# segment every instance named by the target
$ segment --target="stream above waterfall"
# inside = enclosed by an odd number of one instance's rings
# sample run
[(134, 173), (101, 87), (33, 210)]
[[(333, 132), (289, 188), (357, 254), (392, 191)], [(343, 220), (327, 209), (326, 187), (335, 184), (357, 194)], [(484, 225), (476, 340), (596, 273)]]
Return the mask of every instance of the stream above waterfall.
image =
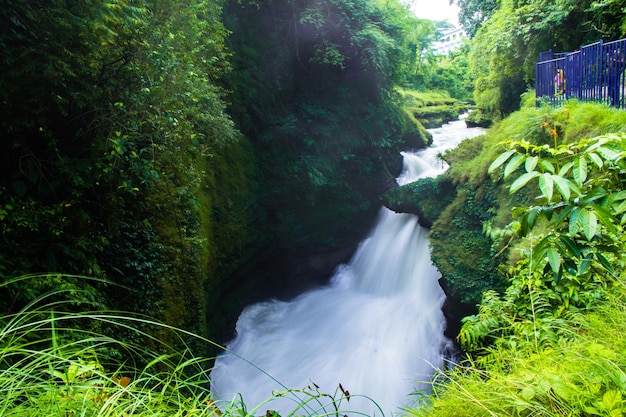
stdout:
[[(328, 396), (315, 397), (319, 393), (334, 395), (343, 415), (352, 411), (373, 415), (392, 415), (416, 400), (410, 396), (417, 391), (428, 391), (433, 371), (444, 366), (444, 351), (451, 342), (444, 336), (445, 320), (441, 309), (445, 296), (438, 283), (439, 273), (431, 263), (427, 229), (421, 228), (415, 215), (395, 213), (382, 207), (376, 225), (348, 263), (339, 265), (327, 285), (307, 292), (289, 301), (268, 300), (246, 307), (237, 321), (235, 339), (227, 344), (228, 351), (218, 357), (211, 375), (213, 392), (220, 401), (228, 402), (240, 395), (249, 410), (280, 392), (284, 393), (263, 406), (253, 414), (263, 414), (269, 409), (286, 416), (302, 403), (308, 401), (296, 414), (322, 414), (324, 405), (327, 412), (335, 410)], [(396, 182), (403, 184), (443, 172), (445, 167), (437, 154), (453, 147), (465, 138), (481, 134), (485, 130), (478, 128), (467, 129), (462, 120), (431, 130), (434, 145), (418, 152), (403, 152), (404, 169)]]

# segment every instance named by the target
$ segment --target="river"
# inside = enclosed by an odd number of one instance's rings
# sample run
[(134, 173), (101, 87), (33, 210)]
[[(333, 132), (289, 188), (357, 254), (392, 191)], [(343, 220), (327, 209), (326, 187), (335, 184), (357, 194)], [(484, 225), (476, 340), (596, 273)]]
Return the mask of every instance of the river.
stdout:
[[(293, 412), (299, 415), (321, 414), (334, 411), (335, 404), (343, 414), (364, 413), (371, 416), (393, 415), (419, 398), (412, 393), (428, 390), (433, 372), (444, 365), (444, 352), (451, 342), (444, 336), (445, 320), (441, 309), (445, 296), (438, 283), (439, 274), (430, 259), (428, 231), (417, 224), (417, 217), (410, 214), (398, 214), (382, 207), (374, 229), (362, 243), (349, 263), (338, 266), (328, 285), (305, 293), (290, 301), (269, 300), (246, 307), (238, 319), (235, 339), (227, 344), (228, 351), (218, 357), (211, 375), (212, 388), (224, 409), (230, 400), (242, 398), (249, 410), (262, 403), (252, 414), (261, 415), (267, 410), (276, 410), (284, 417)], [(482, 134), (485, 129), (465, 127), (464, 121), (457, 121), (429, 131), (433, 134), (433, 146), (418, 152), (403, 152), (404, 170), (396, 182), (403, 184), (425, 177), (438, 175), (446, 168), (436, 155), (457, 145), (461, 140)]]

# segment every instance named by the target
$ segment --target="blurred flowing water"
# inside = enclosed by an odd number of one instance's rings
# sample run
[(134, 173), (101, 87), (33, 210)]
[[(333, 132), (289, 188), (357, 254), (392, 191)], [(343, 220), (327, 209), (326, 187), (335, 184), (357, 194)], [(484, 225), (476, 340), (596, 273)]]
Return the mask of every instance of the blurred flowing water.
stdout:
[[(350, 401), (342, 400), (340, 406), (341, 414), (364, 413), (371, 416), (392, 415), (418, 399), (411, 393), (429, 389), (429, 381), (435, 369), (443, 366), (443, 353), (450, 342), (444, 336), (445, 320), (441, 309), (445, 296), (438, 283), (439, 273), (431, 263), (427, 230), (418, 225), (416, 215), (398, 214), (382, 207), (376, 226), (362, 243), (349, 263), (339, 266), (327, 286), (305, 293), (288, 302), (272, 300), (248, 306), (238, 319), (235, 339), (227, 344), (228, 352), (218, 357), (211, 375), (213, 391), (221, 401), (229, 401), (241, 393), (244, 403), (251, 408), (270, 398), (274, 391), (298, 390), (307, 387), (313, 392), (343, 395), (338, 387), (350, 392)], [(468, 129), (462, 120), (431, 130), (434, 141), (432, 146), (416, 153), (403, 152), (404, 170), (397, 182), (402, 185), (420, 178), (439, 175), (446, 168), (436, 155), (455, 146), (463, 139), (481, 134), (485, 130), (477, 128)], [(311, 398), (301, 393), (290, 392), (284, 396), (265, 404), (253, 414), (260, 415), (269, 409), (278, 411), (283, 417), (288, 415), (302, 399)], [(329, 404), (328, 397), (305, 405), (297, 414), (321, 414), (320, 405)], [(334, 411), (331, 405), (325, 411)]]

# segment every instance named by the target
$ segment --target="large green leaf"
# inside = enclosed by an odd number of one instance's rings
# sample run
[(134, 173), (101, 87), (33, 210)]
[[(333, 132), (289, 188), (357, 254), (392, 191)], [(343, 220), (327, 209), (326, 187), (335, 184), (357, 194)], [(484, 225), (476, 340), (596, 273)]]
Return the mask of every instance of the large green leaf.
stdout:
[(527, 235), (534, 226), (536, 222), (539, 217), (539, 213), (542, 211), (542, 207), (532, 207), (526, 211), (524, 215), (520, 218), (520, 234), (523, 236)]
[(589, 153), (587, 155), (596, 166), (600, 169), (603, 167), (603, 159), (597, 154), (593, 152)]
[(600, 408), (604, 411), (611, 411), (615, 410), (619, 412), (614, 413), (612, 412), (607, 415), (613, 416), (617, 416), (622, 414), (623, 404), (622, 395), (620, 391), (616, 390), (610, 390), (605, 392), (600, 403), (602, 407)]
[(597, 152), (606, 160), (612, 160), (616, 159), (619, 155), (618, 153), (611, 149), (605, 146), (602, 146), (597, 148)]
[(613, 211), (612, 212), (616, 215), (620, 214), (626, 211), (626, 191), (621, 191), (619, 192), (610, 194), (609, 198), (608, 209)]
[(576, 235), (578, 232), (580, 228), (578, 222), (578, 220), (582, 210), (581, 208), (576, 207), (572, 212), (570, 217), (569, 220), (568, 230), (570, 235)]
[(548, 259), (548, 262), (555, 276), (559, 276), (558, 275), (560, 269), (561, 261), (561, 256), (559, 252), (556, 248), (552, 247), (548, 247), (546, 251), (546, 255)]
[(618, 191), (620, 192), (612, 193), (610, 197), (612, 202), (626, 200), (626, 191)]
[(603, 254), (599, 252), (595, 254), (601, 264), (612, 274), (615, 274), (615, 271), (612, 265), (607, 259), (606, 257), (602, 255)]
[(516, 179), (513, 183), (510, 188), (510, 192), (511, 194), (516, 192), (517, 191), (525, 185), (531, 180), (536, 177), (539, 176), (539, 173), (535, 171), (531, 172), (529, 172), (525, 173)]
[(538, 181), (539, 187), (544, 197), (549, 201), (552, 199), (553, 194), (554, 182), (552, 178), (552, 174), (548, 173), (545, 173), (540, 176)]
[(516, 153), (516, 151), (514, 150), (510, 150), (503, 153), (496, 158), (489, 167), (488, 169), (488, 173), (491, 173), (496, 169), (505, 163), (512, 155)]
[(532, 157), (528, 157), (525, 161), (525, 170), (528, 172), (532, 172), (535, 168), (537, 166), (538, 160), (539, 158), (536, 156), (530, 156)]
[(504, 178), (506, 178), (521, 166), (521, 165), (524, 161), (524, 156), (520, 154), (515, 154), (510, 160), (507, 164), (504, 170)]
[(553, 164), (550, 161), (543, 159), (541, 160), (540, 160), (538, 165), (545, 171), (549, 172), (553, 174), (555, 173), (555, 168)]
[(551, 178), (553, 178), (556, 185), (556, 187), (563, 198), (563, 200), (568, 201), (570, 198), (571, 194), (570, 187), (568, 183), (570, 181), (560, 176), (556, 175)]
[(588, 241), (592, 240), (596, 233), (598, 225), (597, 218), (595, 212), (589, 209), (582, 209), (579, 216), (577, 222), (579, 226), (579, 230), (584, 234)]
[(573, 169), (573, 177), (575, 182), (581, 187), (585, 181), (587, 177), (587, 163), (585, 157), (579, 157), (574, 160)]
[(616, 215), (619, 214), (624, 213), (626, 210), (626, 201), (622, 201), (621, 203), (614, 207), (613, 208), (614, 211)]
[(573, 162), (569, 162), (565, 164), (560, 168), (558, 175), (563, 177), (571, 170), (573, 166)]
[(581, 257), (581, 253), (579, 248), (576, 244), (570, 237), (565, 235), (561, 235), (560, 240), (563, 244), (563, 245), (571, 255), (577, 258)]
[(602, 207), (598, 205), (593, 205), (593, 211), (596, 216), (598, 221), (607, 228), (610, 233), (617, 234), (618, 232), (616, 225), (617, 221), (615, 217), (608, 211)]

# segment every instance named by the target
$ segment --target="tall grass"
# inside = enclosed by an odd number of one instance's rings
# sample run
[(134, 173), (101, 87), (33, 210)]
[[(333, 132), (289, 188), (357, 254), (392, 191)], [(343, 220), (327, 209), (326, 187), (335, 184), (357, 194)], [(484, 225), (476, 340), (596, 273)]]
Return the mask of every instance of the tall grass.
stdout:
[[(86, 304), (84, 300), (92, 298), (73, 287), (56, 288), (38, 297), (16, 313), (0, 316), (0, 415), (25, 417), (86, 416), (252, 416), (260, 414), (278, 415), (270, 409), (274, 398), (294, 398), (294, 409), (287, 415), (339, 415), (342, 402), (349, 400), (349, 394), (339, 390), (332, 395), (319, 392), (316, 387), (297, 390), (289, 389), (269, 395), (267, 400), (249, 409), (241, 396), (221, 401), (214, 398), (210, 388), (209, 376), (213, 359), (192, 353), (184, 341), (194, 338), (206, 344), (224, 348), (207, 339), (144, 317), (122, 312), (102, 310), (98, 304)], [(172, 331), (178, 341), (177, 346), (165, 345), (157, 335)], [(38, 275), (19, 279), (37, 279)], [(85, 307), (97, 307), (89, 311)]]
[[(211, 415), (218, 412), (209, 392), (208, 365), (209, 359), (191, 356), (188, 351), (177, 351), (171, 346), (165, 346), (143, 328), (156, 327), (169, 331), (176, 331), (146, 318), (110, 311), (76, 311), (76, 290), (53, 289), (39, 297), (17, 313), (3, 316), (0, 320), (0, 416), (62, 416), (189, 415)], [(127, 334), (136, 333), (137, 340), (152, 341), (159, 347), (159, 351), (147, 350), (145, 345), (116, 338), (114, 334)]]

